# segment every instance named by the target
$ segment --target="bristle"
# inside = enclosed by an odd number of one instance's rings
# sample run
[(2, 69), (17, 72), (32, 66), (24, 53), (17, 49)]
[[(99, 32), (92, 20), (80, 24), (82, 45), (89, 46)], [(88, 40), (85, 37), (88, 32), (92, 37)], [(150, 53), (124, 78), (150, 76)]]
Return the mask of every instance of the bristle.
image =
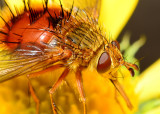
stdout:
[(64, 18), (64, 12), (63, 7), (61, 3), (61, 0), (59, 0), (61, 8), (61, 13), (59, 14), (63, 17), (60, 18)]
[(24, 11), (28, 11), (27, 10), (25, 3), (25, 0), (23, 0), (24, 7)]
[(0, 34), (8, 35), (9, 34), (2, 31), (0, 31)]
[(11, 13), (14, 19), (15, 16), (11, 9), (8, 5), (6, 1), (4, 0), (6, 5)]
[(31, 8), (29, 1), (28, 2), (29, 11), (30, 13), (29, 18), (30, 20), (30, 24), (32, 24), (42, 16), (45, 12), (43, 11), (38, 11), (37, 9), (37, 11)]
[(67, 12), (68, 17), (68, 21), (72, 13), (74, 4), (74, 2), (73, 0), (72, 6), (73, 7), (71, 7), (69, 12)]
[(12, 33), (13, 34), (21, 37), (23, 36), (15, 33)]
[(3, 41), (1, 42), (8, 43), (19, 44), (21, 43), (19, 42), (13, 42)]
[(5, 23), (9, 31), (11, 28), (7, 22), (6, 22), (4, 18), (0, 16), (0, 17)]

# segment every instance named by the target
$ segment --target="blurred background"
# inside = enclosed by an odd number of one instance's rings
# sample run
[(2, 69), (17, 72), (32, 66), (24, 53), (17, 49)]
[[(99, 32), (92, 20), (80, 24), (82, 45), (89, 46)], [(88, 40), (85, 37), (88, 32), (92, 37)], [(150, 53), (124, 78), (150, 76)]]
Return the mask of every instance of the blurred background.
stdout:
[(143, 58), (140, 62), (141, 73), (144, 70), (148, 67), (159, 58), (160, 58), (160, 0), (139, 0), (139, 3), (136, 9), (128, 23), (123, 30), (120, 35), (118, 39), (120, 42), (123, 36), (126, 32), (130, 32), (131, 34), (131, 44), (140, 38), (140, 36), (144, 34), (145, 35), (147, 39), (145, 45), (141, 48), (140, 49), (136, 55), (137, 60), (138, 59)]

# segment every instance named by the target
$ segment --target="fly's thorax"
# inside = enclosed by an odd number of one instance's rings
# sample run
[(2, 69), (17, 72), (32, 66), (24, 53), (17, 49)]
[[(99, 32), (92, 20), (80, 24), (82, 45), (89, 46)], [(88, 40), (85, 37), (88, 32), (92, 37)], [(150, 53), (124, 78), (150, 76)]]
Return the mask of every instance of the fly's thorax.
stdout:
[(94, 55), (104, 42), (104, 36), (103, 36), (99, 26), (98, 27), (98, 23), (93, 22), (93, 19), (92, 21), (88, 19), (84, 18), (79, 18), (79, 16), (75, 16), (77, 17), (71, 17), (70, 22), (67, 26), (69, 25), (70, 27), (67, 31), (64, 38), (64, 45), (72, 50), (72, 51), (73, 56), (69, 59), (73, 61), (73, 60), (78, 61), (81, 66), (88, 66), (91, 59), (96, 55)]
[(97, 32), (95, 28), (94, 29), (90, 27), (90, 25), (88, 23), (84, 22), (80, 22), (78, 23), (72, 28), (70, 30), (66, 35), (66, 39), (70, 40), (70, 45), (74, 46), (74, 48), (77, 48), (81, 50), (92, 49), (94, 51), (96, 51), (102, 43), (103, 39), (102, 36), (100, 36)]

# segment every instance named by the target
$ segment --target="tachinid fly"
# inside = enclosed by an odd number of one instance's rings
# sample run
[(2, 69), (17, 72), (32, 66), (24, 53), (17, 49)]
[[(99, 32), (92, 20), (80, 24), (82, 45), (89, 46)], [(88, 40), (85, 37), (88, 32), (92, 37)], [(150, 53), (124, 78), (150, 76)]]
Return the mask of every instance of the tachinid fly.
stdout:
[[(76, 78), (77, 88), (83, 103), (84, 113), (86, 113), (86, 103), (83, 90), (82, 81), (82, 76), (81, 71), (89, 66), (94, 59), (96, 65), (95, 70), (104, 77), (106, 74), (109, 75), (108, 79), (111, 81), (122, 96), (126, 101), (129, 108), (133, 108), (127, 96), (118, 82), (116, 77), (114, 76), (118, 69), (123, 65), (130, 71), (132, 76), (135, 74), (132, 68), (138, 70), (137, 65), (129, 63), (124, 60), (122, 55), (120, 51), (120, 46), (118, 42), (109, 40), (106, 38), (104, 32), (98, 24), (98, 16), (95, 8), (91, 9), (87, 8), (82, 10), (77, 8), (73, 4), (70, 10), (66, 10), (62, 5), (60, 0), (60, 6), (53, 2), (49, 8), (48, 2), (50, 1), (46, 0), (42, 1), (42, 6), (35, 8), (31, 6), (30, 0), (27, 1), (24, 1), (24, 12), (20, 14), (15, 5), (16, 16), (5, 1), (4, 3), (9, 10), (12, 17), (9, 21), (4, 19), (2, 15), (0, 18), (5, 24), (0, 31), (0, 40), (1, 46), (5, 47), (1, 52), (4, 59), (0, 61), (1, 66), (0, 71), (0, 82), (8, 80), (12, 78), (26, 74), (29, 78), (33, 78), (36, 74), (46, 70), (50, 68), (54, 70), (59, 68), (64, 67), (65, 69), (57, 81), (53, 85), (49, 91), (53, 112), (57, 113), (56, 109), (52, 95), (66, 77), (71, 70), (74, 70)], [(35, 94), (30, 83), (30, 90), (33, 97)], [(37, 102), (37, 114), (39, 109), (39, 105)], [(9, 59), (4, 57), (9, 54)]]

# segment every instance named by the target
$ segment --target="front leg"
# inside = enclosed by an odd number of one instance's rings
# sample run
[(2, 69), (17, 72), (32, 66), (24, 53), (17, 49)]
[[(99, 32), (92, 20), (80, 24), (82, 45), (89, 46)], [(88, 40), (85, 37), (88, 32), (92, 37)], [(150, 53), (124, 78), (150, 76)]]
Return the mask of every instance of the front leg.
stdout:
[(130, 110), (133, 109), (133, 106), (128, 97), (123, 89), (121, 85), (118, 81), (119, 80), (111, 80), (110, 78), (110, 80), (113, 84), (117, 90), (121, 95), (126, 102), (128, 107)]

